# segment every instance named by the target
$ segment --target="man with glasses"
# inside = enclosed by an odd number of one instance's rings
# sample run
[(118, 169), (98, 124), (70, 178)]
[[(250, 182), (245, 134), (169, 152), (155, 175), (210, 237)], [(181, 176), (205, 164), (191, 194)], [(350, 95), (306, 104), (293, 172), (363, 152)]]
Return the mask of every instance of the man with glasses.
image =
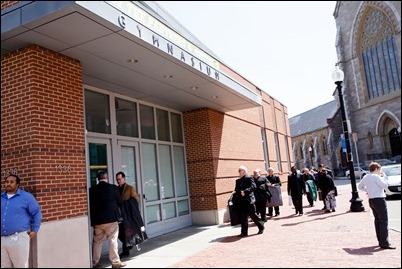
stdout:
[[(139, 205), (140, 201), (139, 196), (134, 186), (126, 183), (126, 177), (125, 173), (120, 171), (121, 172), (116, 173), (116, 179), (118, 183), (119, 187), (119, 192), (122, 197), (122, 205), (121, 212), (122, 210), (123, 221), (119, 223), (119, 234), (118, 238), (122, 243), (122, 253), (119, 254), (120, 258), (128, 257), (130, 254), (130, 250), (133, 247), (132, 240), (135, 234), (130, 227), (134, 227), (134, 216), (133, 209), (135, 212), (136, 220), (142, 222), (141, 215), (140, 216)], [(136, 204), (127, 205), (130, 200)], [(141, 231), (137, 231), (137, 234), (141, 234)], [(143, 222), (141, 226), (137, 228), (143, 227)]]

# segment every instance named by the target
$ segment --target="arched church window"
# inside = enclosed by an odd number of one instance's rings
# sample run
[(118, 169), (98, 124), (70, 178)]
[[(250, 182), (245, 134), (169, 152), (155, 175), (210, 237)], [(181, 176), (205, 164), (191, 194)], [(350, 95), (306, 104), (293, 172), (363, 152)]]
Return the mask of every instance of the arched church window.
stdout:
[(370, 8), (365, 19), (361, 36), (361, 54), (366, 82), (368, 99), (373, 99), (390, 93), (395, 91), (400, 90), (401, 80), (399, 75), (401, 72), (398, 54), (398, 49), (396, 40), (395, 31), (389, 18), (380, 9)]
[(300, 156), (299, 154), (300, 158), (301, 159), (305, 158), (303, 156), (303, 151), (302, 142), (299, 146), (299, 150)]
[(371, 132), (369, 132), (367, 133), (368, 143), (368, 147), (370, 150), (373, 149), (374, 146), (373, 139)]
[(326, 155), (328, 154), (328, 150), (326, 142), (326, 138), (324, 137), (322, 137), (322, 146), (323, 154)]

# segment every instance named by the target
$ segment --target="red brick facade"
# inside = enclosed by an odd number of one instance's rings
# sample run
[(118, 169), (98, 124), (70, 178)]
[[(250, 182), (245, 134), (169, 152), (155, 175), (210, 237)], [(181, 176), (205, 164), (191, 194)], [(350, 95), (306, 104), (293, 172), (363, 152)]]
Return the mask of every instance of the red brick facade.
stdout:
[(1, 126), (1, 169), (3, 178), (10, 173), (17, 173), (21, 178), (21, 187), (30, 191), (35, 195), (42, 208), (43, 221), (49, 221), (80, 216), (87, 214), (86, 175), (84, 117), (82, 78), (82, 71), (80, 62), (36, 45), (32, 45), (1, 56), (1, 113), (2, 117)]
[[(237, 169), (241, 165), (247, 165), (250, 175), (255, 168), (265, 169), (261, 129), (266, 131), (269, 156), (269, 163), (275, 170), (280, 171), (277, 162), (279, 158), (276, 154), (274, 133), (278, 132), (280, 158), (283, 172), (288, 172), (290, 164), (288, 149), (285, 142), (288, 138), (288, 132), (287, 115), (284, 107), (267, 95), (263, 93), (264, 103), (263, 107), (242, 110), (224, 114), (214, 110), (205, 108), (184, 113), (184, 128), (186, 144), (187, 163), (190, 195), (192, 211), (215, 210), (226, 208), (228, 199), (235, 186), (235, 181), (238, 177)], [(287, 179), (287, 174), (281, 176), (284, 183)]]

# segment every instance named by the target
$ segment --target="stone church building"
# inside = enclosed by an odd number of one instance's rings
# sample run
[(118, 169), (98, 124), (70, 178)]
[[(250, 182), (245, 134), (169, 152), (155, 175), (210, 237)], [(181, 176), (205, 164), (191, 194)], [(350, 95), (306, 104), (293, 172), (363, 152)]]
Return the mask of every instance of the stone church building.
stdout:
[[(335, 44), (338, 57), (338, 65), (345, 75), (342, 85), (347, 120), (349, 120), (349, 136), (353, 161), (363, 163), (378, 159), (400, 159), (401, 151), (401, 19), (401, 3), (397, 1), (338, 1), (334, 10), (337, 32)], [(334, 97), (336, 104), (332, 102), (320, 106), (289, 119), (292, 138), (293, 152), (296, 166), (304, 167), (322, 163), (336, 170), (347, 167), (341, 144), (342, 125), (337, 91), (334, 83)]]

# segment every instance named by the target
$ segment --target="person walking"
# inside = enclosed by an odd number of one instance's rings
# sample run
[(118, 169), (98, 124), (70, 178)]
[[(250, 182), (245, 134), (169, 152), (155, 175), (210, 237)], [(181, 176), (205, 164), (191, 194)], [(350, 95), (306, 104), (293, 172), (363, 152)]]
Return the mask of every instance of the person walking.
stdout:
[(292, 202), (295, 208), (296, 215), (301, 216), (303, 215), (303, 204), (302, 197), (305, 192), (305, 184), (300, 174), (297, 170), (295, 166), (291, 166), (291, 173), (288, 177), (288, 185), (287, 187), (288, 195), (291, 196)]
[(238, 201), (241, 224), (241, 233), (238, 237), (244, 237), (248, 236), (248, 215), (250, 217), (259, 229), (258, 234), (263, 234), (264, 230), (264, 222), (260, 220), (256, 214), (255, 203), (255, 199), (254, 192), (256, 188), (256, 185), (254, 181), (247, 173), (247, 168), (244, 166), (239, 166), (238, 172), (240, 177), (236, 180), (235, 189), (233, 193), (237, 196)]
[(282, 206), (283, 204), (281, 192), (281, 186), (282, 184), (280, 180), (279, 176), (274, 175), (274, 169), (271, 167), (269, 167), (267, 173), (268, 171), (267, 179), (269, 182), (269, 189), (272, 196), (271, 195), (271, 200), (267, 203), (268, 207), (268, 212), (267, 216), (271, 217), (273, 216), (273, 212), (275, 209), (275, 217), (280, 215), (280, 211), (279, 206)]
[(325, 208), (324, 209), (326, 213), (335, 212), (336, 202), (336, 187), (332, 177), (328, 174), (326, 169), (324, 168), (325, 169), (321, 169), (318, 176), (318, 180), (323, 199), (325, 204)]
[(326, 181), (325, 176), (326, 178), (326, 175), (332, 176), (330, 177), (333, 178), (332, 175), (332, 170), (330, 174), (325, 168), (324, 164), (320, 164), (318, 168), (318, 170), (315, 176), (316, 180), (316, 185), (317, 183), (318, 190), (320, 190), (322, 195), (323, 206), (322, 210), (326, 210), (327, 209), (326, 204), (326, 199), (325, 201), (326, 194), (322, 191), (321, 184), (322, 186), (321, 181)]
[(256, 185), (255, 195), (256, 201), (255, 205), (256, 207), (256, 213), (260, 215), (260, 219), (265, 222), (266, 222), (266, 213), (267, 201), (271, 199), (271, 194), (269, 191), (268, 183), (269, 183), (266, 177), (262, 176), (261, 175), (261, 169), (258, 168), (254, 170), (253, 174), (253, 178)]
[(314, 201), (318, 200), (317, 199), (317, 190), (315, 180), (313, 175), (308, 168), (304, 168), (303, 171), (302, 178), (306, 185), (306, 193), (307, 199), (310, 205), (310, 207), (313, 207), (314, 205)]
[(120, 258), (126, 257), (130, 255), (130, 250), (133, 246), (138, 244), (146, 240), (147, 238), (143, 221), (141, 215), (139, 207), (140, 199), (135, 187), (127, 183), (126, 182), (126, 176), (124, 172), (117, 172), (116, 175), (116, 179), (118, 183), (119, 187), (119, 192), (122, 198), (122, 204), (121, 211), (123, 219), (119, 224), (119, 234), (118, 238), (122, 243), (122, 253), (119, 254)]
[(97, 175), (98, 184), (89, 188), (90, 210), (90, 218), (93, 229), (92, 257), (93, 261), (93, 267), (96, 268), (102, 267), (100, 261), (102, 245), (105, 236), (108, 240), (109, 248), (109, 259), (112, 264), (112, 268), (116, 268), (125, 267), (127, 263), (121, 262), (118, 252), (118, 237), (119, 227), (118, 223), (121, 219), (119, 208), (122, 202), (122, 199), (117, 186), (109, 183), (107, 173), (103, 172), (99, 172)]
[(35, 197), (30, 193), (19, 188), (21, 180), (18, 175), (11, 174), (6, 177), (5, 184), (5, 190), (1, 195), (1, 268), (29, 268), (29, 262), (30, 240), (34, 238), (40, 229), (42, 218), (41, 209)]
[(388, 185), (388, 183), (381, 175), (381, 165), (373, 161), (369, 166), (370, 174), (367, 175), (359, 182), (358, 187), (359, 190), (366, 191), (369, 199), (369, 205), (373, 213), (374, 217), (374, 221), (376, 236), (379, 243), (379, 247), (383, 249), (397, 249), (389, 243), (388, 234), (388, 219), (387, 204), (385, 198), (385, 189)]

